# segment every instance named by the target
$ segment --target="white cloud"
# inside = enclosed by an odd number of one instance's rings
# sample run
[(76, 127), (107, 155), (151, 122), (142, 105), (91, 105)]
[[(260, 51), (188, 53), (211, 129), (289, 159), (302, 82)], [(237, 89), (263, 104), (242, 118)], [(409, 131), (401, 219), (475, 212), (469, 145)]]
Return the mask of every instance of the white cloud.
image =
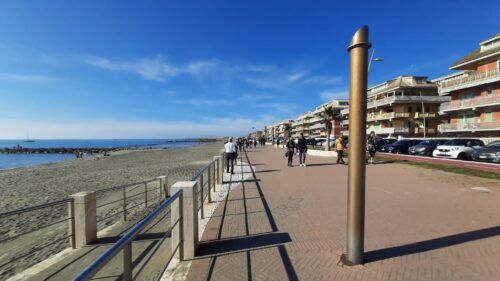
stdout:
[(320, 75), (316, 76), (311, 76), (304, 79), (304, 83), (309, 84), (320, 84), (331, 85), (340, 83), (342, 81), (342, 77), (340, 76), (325, 76)]
[(197, 75), (211, 71), (217, 68), (223, 67), (220, 61), (214, 59), (210, 60), (205, 60), (193, 61), (183, 65), (175, 65), (167, 61), (162, 56), (158, 56), (153, 58), (143, 58), (132, 60), (118, 61), (114, 61), (104, 58), (85, 59), (85, 63), (104, 69), (112, 71), (119, 71), (135, 73), (149, 80), (160, 81), (164, 81), (168, 78), (177, 76), (182, 74)]
[(327, 101), (335, 99), (348, 99), (349, 97), (349, 91), (347, 90), (340, 91), (332, 90), (325, 90), (320, 93), (320, 98), (323, 100)]
[(25, 75), (9, 73), (0, 73), (0, 80), (17, 81), (41, 81), (54, 80), (54, 78), (42, 75)]
[(267, 102), (269, 103), (257, 103), (249, 105), (255, 108), (263, 108), (270, 109), (274, 111), (280, 112), (288, 114), (294, 114), (297, 109), (297, 105), (288, 103), (287, 103)]
[(228, 106), (233, 105), (236, 103), (234, 101), (223, 99), (208, 99), (196, 98), (192, 98), (190, 99), (180, 99), (172, 100), (168, 101), (171, 103), (180, 104), (188, 104), (194, 106)]
[(308, 74), (308, 72), (306, 71), (301, 71), (303, 72), (294, 73), (287, 76), (288, 81), (289, 81), (293, 82), (298, 80), (302, 78)]
[(213, 118), (211, 119), (205, 119), (198, 122), (151, 122), (104, 120), (81, 122), (51, 122), (8, 120), (0, 120), (0, 139), (18, 139), (24, 137), (28, 130), (32, 138), (39, 139), (91, 139), (102, 138), (106, 139), (127, 138), (178, 138), (234, 136), (244, 135), (251, 131), (252, 126), (259, 130), (267, 124), (263, 120), (259, 120), (246, 118)]

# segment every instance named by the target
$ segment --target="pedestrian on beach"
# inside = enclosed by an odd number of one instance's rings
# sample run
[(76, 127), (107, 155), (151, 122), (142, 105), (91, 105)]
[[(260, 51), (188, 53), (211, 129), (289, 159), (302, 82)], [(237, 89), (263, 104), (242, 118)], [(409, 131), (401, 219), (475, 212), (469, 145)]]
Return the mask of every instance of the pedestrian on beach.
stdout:
[(367, 150), (368, 154), (367, 163), (374, 164), (374, 157), (376, 153), (375, 145), (376, 137), (374, 130), (373, 132), (372, 130), (367, 138)]
[(235, 156), (237, 152), (237, 150), (236, 146), (233, 142), (233, 138), (229, 138), (227, 143), (225, 145), (225, 151), (226, 165), (226, 169), (227, 173), (229, 173), (233, 174), (234, 172), (234, 162), (236, 157)]
[(306, 167), (306, 163), (305, 163), (307, 151), (307, 142), (303, 134), (304, 133), (300, 133), (300, 138), (298, 139), (297, 148), (299, 152), (299, 159), (300, 165), (298, 166), (305, 167)]
[(295, 143), (291, 137), (286, 144), (287, 151), (286, 154), (287, 159), (289, 168), (290, 167), (293, 167), (293, 154), (294, 156), (296, 146)]
[(340, 164), (345, 164), (344, 160), (343, 159), (344, 141), (342, 135), (340, 135), (338, 139), (335, 142), (336, 149), (337, 153), (337, 164), (342, 163)]

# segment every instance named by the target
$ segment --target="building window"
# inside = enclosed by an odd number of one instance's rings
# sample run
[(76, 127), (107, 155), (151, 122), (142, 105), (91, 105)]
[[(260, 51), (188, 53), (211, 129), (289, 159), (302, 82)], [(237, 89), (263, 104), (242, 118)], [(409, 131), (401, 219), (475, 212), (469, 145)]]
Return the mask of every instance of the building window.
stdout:
[(408, 112), (411, 113), (412, 113), (412, 108), (410, 105), (408, 108)]
[(484, 122), (492, 122), (493, 120), (493, 116), (492, 112), (485, 112), (484, 115)]
[(489, 97), (493, 96), (493, 91), (491, 87), (490, 86), (487, 90), (487, 96)]

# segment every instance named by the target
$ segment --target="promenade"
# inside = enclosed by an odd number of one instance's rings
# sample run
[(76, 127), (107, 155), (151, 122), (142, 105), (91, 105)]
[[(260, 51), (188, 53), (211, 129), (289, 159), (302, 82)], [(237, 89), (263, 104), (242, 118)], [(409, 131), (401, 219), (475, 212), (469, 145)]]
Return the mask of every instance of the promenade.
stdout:
[(242, 155), (244, 161), (251, 165), (249, 178), (239, 175), (230, 179), (237, 184), (214, 212), (205, 229), (196, 259), (192, 260), (186, 280), (437, 280), (498, 280), (500, 273), (500, 185), (499, 181), (477, 178), (393, 163), (386, 163), (367, 166), (365, 260), (364, 266), (345, 267), (339, 262), (341, 254), (345, 250), (347, 185), (347, 165), (337, 165), (334, 158), (308, 157), (306, 168), (285, 166), (284, 150), (272, 147), (251, 149)]

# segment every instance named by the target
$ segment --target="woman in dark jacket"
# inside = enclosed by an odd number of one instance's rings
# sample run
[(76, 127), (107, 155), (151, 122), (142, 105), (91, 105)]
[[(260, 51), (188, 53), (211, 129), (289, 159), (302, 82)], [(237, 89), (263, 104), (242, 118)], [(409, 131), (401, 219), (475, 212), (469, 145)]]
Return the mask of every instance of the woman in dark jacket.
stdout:
[(293, 167), (293, 156), (295, 152), (295, 147), (296, 147), (294, 142), (292, 138), (290, 138), (286, 144), (287, 151), (286, 154), (288, 162), (288, 165), (289, 167)]

